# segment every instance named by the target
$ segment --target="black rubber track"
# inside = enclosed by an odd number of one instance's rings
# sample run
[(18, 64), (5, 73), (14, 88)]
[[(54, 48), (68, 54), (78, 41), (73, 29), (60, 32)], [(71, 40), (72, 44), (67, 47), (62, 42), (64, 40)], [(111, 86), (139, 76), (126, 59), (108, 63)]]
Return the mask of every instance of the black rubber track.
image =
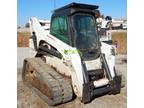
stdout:
[(24, 60), (22, 76), (23, 82), (29, 87), (38, 95), (47, 103), (51, 106), (52, 106), (63, 103), (67, 102), (71, 100), (72, 100), (73, 95), (73, 91), (70, 82), (68, 81), (62, 76), (47, 64), (43, 62), (41, 58), (28, 58)]

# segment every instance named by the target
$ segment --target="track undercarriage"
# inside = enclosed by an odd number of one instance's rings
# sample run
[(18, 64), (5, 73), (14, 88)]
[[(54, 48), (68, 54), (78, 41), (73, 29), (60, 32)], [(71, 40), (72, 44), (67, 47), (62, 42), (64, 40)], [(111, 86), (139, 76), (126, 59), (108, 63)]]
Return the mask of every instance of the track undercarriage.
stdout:
[(41, 97), (44, 101), (50, 105), (56, 105), (62, 103), (68, 102), (68, 101), (72, 100), (73, 94), (72, 88), (70, 82), (64, 77), (57, 72), (52, 67), (47, 64), (43, 62), (41, 58), (29, 58), (24, 60), (24, 66), (22, 76), (24, 83), (28, 86)]

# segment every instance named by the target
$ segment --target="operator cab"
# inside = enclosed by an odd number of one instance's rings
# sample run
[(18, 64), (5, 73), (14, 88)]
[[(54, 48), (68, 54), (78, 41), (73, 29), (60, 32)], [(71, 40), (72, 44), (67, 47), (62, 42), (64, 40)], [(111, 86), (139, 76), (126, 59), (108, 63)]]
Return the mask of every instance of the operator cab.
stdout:
[(81, 53), (83, 59), (85, 60), (89, 60), (97, 58), (100, 54), (100, 44), (99, 37), (97, 32), (96, 19), (95, 21), (96, 17), (95, 18), (96, 13), (99, 13), (98, 8), (98, 6), (92, 5), (82, 4), (76, 3), (72, 3), (70, 4), (65, 6), (61, 8), (54, 10), (51, 21), (50, 34), (51, 34), (67, 44), (73, 47), (76, 47)]

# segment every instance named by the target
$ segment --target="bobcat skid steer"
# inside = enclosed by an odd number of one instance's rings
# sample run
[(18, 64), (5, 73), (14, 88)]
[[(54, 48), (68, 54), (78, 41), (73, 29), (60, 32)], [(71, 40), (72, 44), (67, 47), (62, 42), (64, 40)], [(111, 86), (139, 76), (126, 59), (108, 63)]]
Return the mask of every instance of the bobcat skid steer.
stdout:
[(91, 101), (94, 97), (102, 95), (107, 93), (110, 94), (116, 94), (120, 93), (121, 85), (121, 76), (116, 74), (115, 67), (115, 53), (114, 46), (101, 42), (100, 41), (99, 36), (97, 32), (96, 20), (95, 15), (98, 11), (98, 6), (93, 5), (74, 3), (65, 6), (61, 8), (54, 10), (51, 18), (50, 31), (45, 28), (38, 19), (34, 17), (30, 19), (30, 26), (31, 34), (30, 43), (30, 47), (34, 49), (37, 53), (34, 58), (26, 58), (24, 61), (22, 76), (24, 83), (29, 87), (47, 103), (52, 106), (67, 102), (72, 100), (75, 95), (80, 99), (82, 103), (87, 103)]

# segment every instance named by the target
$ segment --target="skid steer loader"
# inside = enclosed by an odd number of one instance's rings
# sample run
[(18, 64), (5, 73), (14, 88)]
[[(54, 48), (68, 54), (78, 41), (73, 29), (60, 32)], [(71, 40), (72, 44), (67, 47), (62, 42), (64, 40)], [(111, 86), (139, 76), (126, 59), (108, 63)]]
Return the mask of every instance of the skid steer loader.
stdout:
[(34, 17), (30, 19), (30, 28), (31, 32), (30, 43), (30, 47), (34, 49), (37, 53), (34, 58), (26, 58), (24, 61), (23, 70), (22, 74), (23, 82), (35, 92), (47, 103), (52, 106), (67, 102), (72, 100), (74, 96), (77, 96), (83, 103), (87, 103), (91, 101), (94, 97), (102, 95), (106, 93), (111, 94), (116, 94), (120, 93), (121, 85), (121, 76), (116, 74), (115, 67), (115, 57), (114, 46), (105, 43), (100, 41), (99, 36), (97, 32), (97, 28), (95, 14), (99, 11), (98, 6), (85, 4), (76, 3), (72, 3), (58, 9), (54, 10), (51, 18), (50, 31), (45, 27), (43, 27), (38, 19)]

